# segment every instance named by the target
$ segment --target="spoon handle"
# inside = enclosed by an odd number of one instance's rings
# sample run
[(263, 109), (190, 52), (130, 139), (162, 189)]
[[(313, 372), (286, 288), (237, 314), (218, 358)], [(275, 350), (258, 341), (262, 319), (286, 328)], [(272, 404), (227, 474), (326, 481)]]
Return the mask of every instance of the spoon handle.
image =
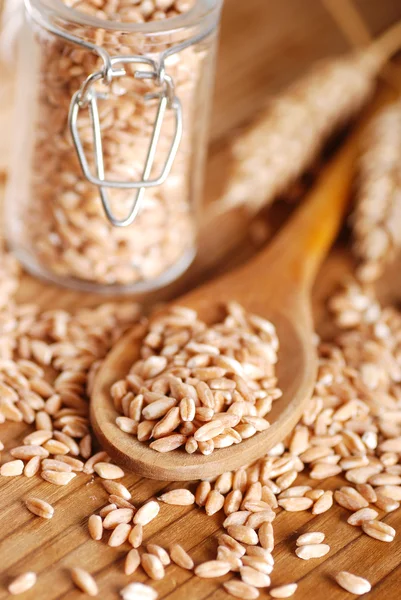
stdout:
[(318, 269), (335, 239), (341, 226), (350, 198), (355, 168), (355, 160), (357, 156), (359, 136), (356, 131), (349, 138), (323, 171), (313, 189), (304, 203), (290, 220), (268, 251), (272, 261), (272, 254), (277, 254), (276, 264), (280, 264), (283, 275), (297, 286), (301, 286), (304, 290), (309, 291), (315, 279)]

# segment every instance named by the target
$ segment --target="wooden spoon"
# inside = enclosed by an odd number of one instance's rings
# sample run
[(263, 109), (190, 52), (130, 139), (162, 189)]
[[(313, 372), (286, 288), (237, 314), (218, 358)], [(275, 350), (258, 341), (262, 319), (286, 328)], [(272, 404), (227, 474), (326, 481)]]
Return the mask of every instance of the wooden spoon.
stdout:
[[(229, 448), (215, 450), (209, 457), (196, 453), (191, 455), (180, 449), (167, 453), (159, 453), (118, 428), (115, 422), (117, 415), (110, 394), (111, 385), (126, 375), (138, 356), (141, 342), (135, 330), (127, 334), (111, 351), (97, 374), (91, 400), (91, 421), (98, 439), (114, 460), (125, 468), (148, 478), (171, 481), (199, 479), (216, 476), (222, 472), (236, 469), (261, 457), (291, 431), (298, 421), (313, 391), (316, 376), (317, 362), (311, 308), (311, 288), (316, 274), (339, 229), (349, 197), (358, 137), (354, 133), (322, 173), (309, 196), (270, 246), (244, 266), (185, 295), (175, 303), (195, 309), (206, 323), (211, 324), (221, 319), (221, 304), (231, 300), (237, 300), (249, 311), (271, 320), (277, 328), (280, 343), (279, 358), (277, 366), (278, 382), (283, 394), (267, 417), (271, 425), (268, 430)], [(218, 235), (218, 231), (212, 231), (210, 235)]]

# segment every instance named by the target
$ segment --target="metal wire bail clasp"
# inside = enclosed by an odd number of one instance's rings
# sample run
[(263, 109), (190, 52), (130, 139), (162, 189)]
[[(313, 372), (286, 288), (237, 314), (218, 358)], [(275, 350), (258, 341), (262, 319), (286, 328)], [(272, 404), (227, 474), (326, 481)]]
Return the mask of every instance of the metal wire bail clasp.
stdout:
[[(114, 226), (121, 227), (131, 225), (139, 212), (146, 188), (158, 186), (164, 182), (169, 174), (177, 152), (182, 136), (182, 111), (180, 102), (175, 94), (173, 81), (170, 76), (166, 74), (163, 63), (159, 64), (155, 61), (147, 57), (139, 56), (117, 56), (110, 57), (103, 69), (91, 74), (72, 98), (69, 113), (69, 125), (73, 141), (83, 173), (87, 180), (98, 187), (101, 201), (107, 217)], [(123, 65), (129, 64), (143, 64), (149, 66), (151, 70), (136, 70), (134, 76), (141, 79), (152, 79), (161, 89), (157, 92), (145, 95), (145, 101), (159, 99), (155, 121), (145, 162), (141, 181), (118, 181), (105, 179), (102, 136), (98, 105), (98, 98), (107, 99), (107, 95), (96, 90), (95, 85), (99, 80), (110, 86), (113, 79), (128, 75)], [(175, 129), (165, 163), (158, 177), (150, 179), (159, 140), (165, 115), (167, 110), (172, 110), (175, 117)], [(125, 218), (119, 219), (114, 216), (109, 203), (108, 188), (115, 189), (137, 189), (130, 211)], [(95, 174), (91, 172), (79, 132), (78, 125), (79, 110), (89, 108), (93, 139)]]

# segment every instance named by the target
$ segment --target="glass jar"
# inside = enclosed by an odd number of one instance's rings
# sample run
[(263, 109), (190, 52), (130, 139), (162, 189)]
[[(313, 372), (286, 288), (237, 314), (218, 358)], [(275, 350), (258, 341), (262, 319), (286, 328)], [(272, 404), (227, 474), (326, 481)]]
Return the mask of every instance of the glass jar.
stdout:
[(198, 203), (201, 197), (209, 111), (214, 74), (215, 51), (222, 0), (25, 0), (27, 17), (22, 34), (17, 77), (16, 123), (14, 133), (14, 149), (6, 200), (6, 231), (9, 245), (29, 271), (54, 282), (89, 291), (112, 292), (143, 292), (165, 285), (183, 273), (195, 256)]

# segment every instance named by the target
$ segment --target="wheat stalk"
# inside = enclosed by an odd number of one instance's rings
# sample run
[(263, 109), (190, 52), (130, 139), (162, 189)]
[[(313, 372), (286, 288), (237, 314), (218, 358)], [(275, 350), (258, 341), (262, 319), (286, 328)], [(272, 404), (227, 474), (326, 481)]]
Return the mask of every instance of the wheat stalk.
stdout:
[(369, 126), (362, 141), (363, 147), (359, 163), (358, 188), (356, 207), (353, 215), (354, 251), (360, 262), (357, 272), (359, 279), (366, 282), (375, 280), (381, 275), (386, 264), (390, 262), (396, 251), (401, 245), (401, 104), (399, 100), (381, 110)]
[(302, 174), (316, 157), (329, 136), (359, 111), (374, 91), (377, 77), (382, 67), (401, 45), (401, 23), (397, 23), (365, 49), (340, 58), (330, 59), (315, 65), (310, 72), (273, 99), (254, 124), (234, 142), (232, 150), (233, 160), (232, 173), (223, 197), (210, 208), (207, 217), (212, 218), (236, 206), (245, 205), (250, 212), (256, 212), (282, 192)]

